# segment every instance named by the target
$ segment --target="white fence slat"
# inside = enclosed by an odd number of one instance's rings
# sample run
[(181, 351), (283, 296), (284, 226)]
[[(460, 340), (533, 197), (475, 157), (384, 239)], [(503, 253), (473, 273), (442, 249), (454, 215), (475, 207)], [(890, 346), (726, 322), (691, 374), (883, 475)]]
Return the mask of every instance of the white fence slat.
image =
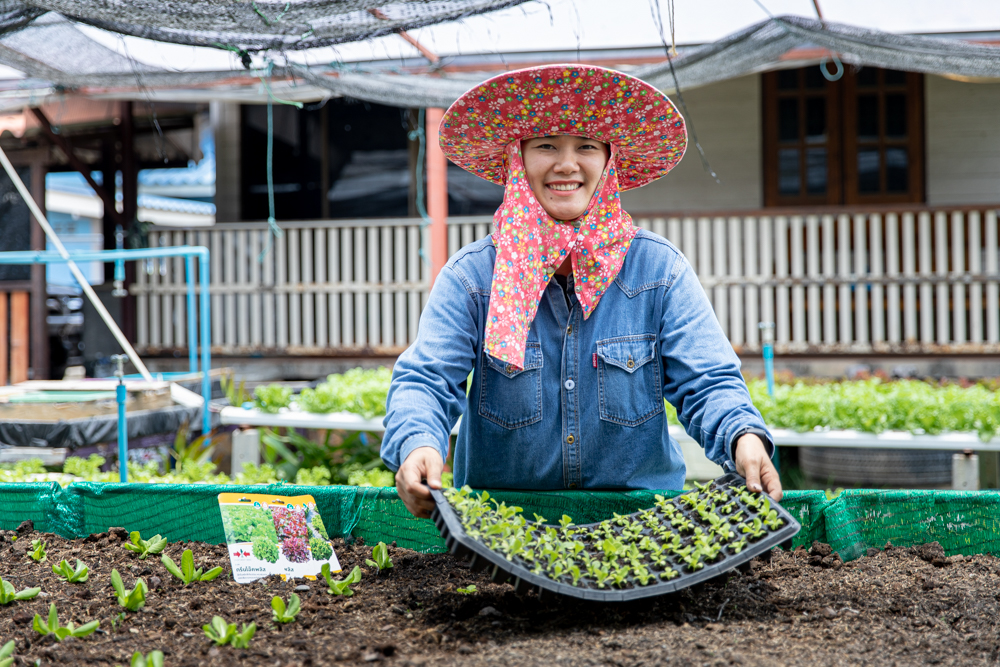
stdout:
[[(963, 344), (967, 341), (966, 320), (966, 292), (964, 284), (957, 282), (952, 285), (952, 334), (949, 342), (957, 344)], [(951, 238), (952, 260), (951, 271), (956, 275), (964, 273), (965, 267), (965, 221), (962, 212), (953, 212), (951, 216)]]
[[(338, 229), (330, 229), (327, 233), (327, 258), (328, 262), (327, 275), (328, 281), (332, 283), (342, 282), (341, 251), (340, 247), (341, 235)], [(336, 348), (341, 346), (342, 337), (341, 328), (341, 305), (344, 295), (330, 292), (327, 297), (329, 323), (328, 327), (330, 347)]]
[[(355, 295), (350, 292), (344, 292), (342, 296), (341, 310), (342, 314), (342, 346), (349, 348), (354, 347), (356, 339), (355, 334)], [(341, 270), (341, 281), (346, 284), (355, 282), (354, 274), (353, 247), (353, 234), (352, 229), (345, 227), (340, 230)]]
[(248, 253), (249, 282), (253, 289), (249, 299), (250, 341), (251, 347), (260, 348), (263, 344), (262, 299), (267, 297), (262, 296), (262, 262), (258, 260), (261, 249), (260, 240), (260, 232), (250, 229), (247, 233), (249, 246)]
[[(224, 324), (223, 333), (224, 337), (218, 341), (227, 346), (233, 346), (237, 344), (236, 327), (236, 294), (224, 294), (223, 299), (223, 309)], [(236, 231), (225, 231), (223, 235), (223, 253), (222, 266), (224, 279), (227, 284), (234, 284), (236, 273)]]
[(868, 285), (863, 282), (863, 276), (867, 275), (868, 255), (866, 250), (867, 224), (867, 215), (858, 213), (853, 220), (854, 244), (852, 249), (854, 262), (854, 273), (857, 277), (858, 282), (854, 285), (855, 309), (855, 342), (864, 345), (869, 343)]
[(275, 253), (275, 246), (269, 231), (265, 231), (258, 236), (263, 256), (262, 276), (263, 332), (263, 343), (265, 348), (272, 349), (277, 346), (277, 329), (279, 325), (276, 320), (275, 314), (277, 310), (277, 295), (274, 290), (277, 275)]
[[(893, 281), (898, 280), (900, 267), (899, 258), (899, 220), (896, 213), (887, 213), (885, 220), (885, 237), (886, 275)], [(900, 286), (895, 282), (890, 282), (886, 288), (886, 323), (887, 339), (890, 344), (897, 344), (901, 342), (901, 327)]]
[[(821, 220), (822, 226), (822, 268), (824, 277), (831, 281), (836, 278), (836, 258), (835, 235), (836, 219), (831, 215), (824, 215)], [(827, 282), (823, 287), (823, 343), (831, 346), (837, 344), (837, 290), (833, 282)]]
[(922, 211), (918, 216), (919, 252), (919, 271), (921, 278), (919, 296), (920, 328), (921, 343), (929, 344), (934, 342), (934, 306), (932, 285), (930, 278), (933, 274), (931, 232), (931, 221), (930, 214)]
[[(367, 295), (362, 291), (356, 291), (354, 295), (355, 307), (354, 311), (355, 337), (355, 346), (364, 347), (368, 344), (368, 320), (366, 316)], [(365, 281), (366, 249), (365, 228), (359, 226), (354, 229), (354, 254), (353, 281), (356, 285)]]
[[(236, 233), (236, 279), (239, 286), (249, 288), (250, 284), (249, 280), (250, 260), (247, 255), (249, 247), (248, 235), (253, 233), (246, 230), (241, 230)], [(251, 343), (249, 304), (250, 293), (239, 293), (237, 297), (236, 309), (238, 314), (237, 337), (237, 345), (241, 348), (248, 348)], [(257, 261), (255, 256), (252, 261)]]
[[(483, 239), (490, 234), (490, 225), (487, 223), (477, 223), (475, 226), (475, 240), (477, 241)], [(403, 280), (402, 275), (401, 274), (399, 280)]]
[(917, 254), (917, 247), (915, 231), (915, 219), (913, 213), (907, 212), (902, 215), (902, 242), (901, 251), (903, 271), (903, 276), (906, 281), (902, 290), (903, 296), (903, 340), (908, 344), (915, 344), (918, 340), (919, 334), (917, 304), (917, 285), (913, 282), (916, 278)]
[[(401, 225), (393, 228), (394, 240), (393, 252), (394, 252), (393, 274), (395, 282), (401, 283), (406, 281), (406, 228)], [(407, 321), (406, 312), (406, 293), (397, 287), (393, 295), (394, 307), (395, 345), (401, 347), (406, 345), (408, 341), (406, 325)]]
[[(697, 223), (698, 233), (698, 259), (696, 267), (696, 271), (699, 276), (704, 276), (708, 277), (713, 275), (712, 262), (712, 246), (711, 219), (704, 217), (698, 219)], [(713, 290), (705, 290), (709, 300), (714, 305)]]
[[(792, 287), (791, 292), (792, 340), (797, 348), (804, 346), (806, 341), (806, 319), (805, 290), (801, 284)], [(791, 273), (792, 277), (801, 279), (804, 275), (804, 258), (803, 217), (795, 215), (789, 219), (790, 233), (790, 247)]]
[[(407, 231), (407, 281), (412, 285), (418, 282), (421, 276), (420, 265), (422, 261), (420, 253), (421, 229), (412, 225)], [(420, 307), (420, 290), (411, 287), (407, 294), (408, 307), (407, 312), (407, 339), (414, 342), (417, 338)]]
[[(759, 273), (766, 278), (774, 276), (774, 260), (773, 223), (771, 217), (764, 216), (759, 219), (759, 226), (760, 238), (759, 242), (760, 256)], [(775, 323), (774, 294), (774, 287), (766, 286), (760, 290), (761, 308), (761, 322)]]
[[(366, 309), (368, 318), (366, 346), (373, 349), (381, 346), (381, 327), (380, 294), (370, 290), (367, 294), (367, 304)], [(379, 279), (379, 273), (378, 228), (371, 227), (367, 231), (366, 245), (367, 255), (365, 281), (370, 284), (378, 283)]]
[[(320, 349), (326, 349), (330, 347), (329, 338), (329, 326), (328, 295), (322, 292), (317, 292), (314, 296), (315, 306), (316, 346)], [(325, 285), (329, 283), (327, 269), (327, 230), (319, 227), (315, 232), (314, 246), (315, 250), (315, 281), (317, 285)]]
[[(173, 348), (174, 342), (173, 301), (174, 297), (167, 292), (161, 300), (162, 342), (165, 348)], [(174, 285), (171, 278), (172, 270), (172, 260), (164, 257), (160, 262), (160, 283), (164, 290), (168, 290)], [(170, 234), (166, 232), (159, 235), (159, 247), (169, 247), (171, 243)]]
[[(178, 293), (173, 298), (174, 346), (178, 348), (188, 348), (186, 321), (187, 317), (186, 306), (186, 295)], [(186, 286), (185, 261), (183, 257), (177, 257), (172, 260), (173, 275), (174, 285)], [(172, 246), (185, 246), (185, 231), (178, 231), (173, 234)]]
[(698, 223), (693, 217), (685, 217), (682, 222), (683, 232), (683, 241), (680, 247), (683, 253), (697, 274), (698, 272)]
[(301, 246), (300, 253), (292, 256), (293, 260), (299, 256), (301, 263), (301, 272), (300, 281), (304, 287), (301, 298), (302, 304), (302, 339), (300, 344), (311, 349), (315, 344), (315, 324), (314, 320), (315, 312), (315, 280), (313, 268), (313, 230), (306, 229), (301, 231), (300, 242)]
[[(758, 227), (758, 222), (756, 218), (748, 216), (743, 218), (743, 235), (744, 263), (743, 270), (745, 275), (759, 277), (761, 273), (759, 262)], [(760, 288), (750, 285), (745, 288), (745, 318), (746, 342), (752, 349), (760, 346), (759, 312)], [(676, 238), (680, 240), (680, 222), (676, 221), (678, 229)], [(672, 220), (671, 227), (676, 223)]]
[[(712, 222), (712, 241), (714, 250), (713, 265), (713, 277), (724, 280), (729, 274), (727, 263), (726, 220), (721, 217), (715, 217)], [(728, 296), (728, 289), (723, 285), (717, 285), (714, 289), (714, 306), (717, 318), (723, 331), (731, 337)]]
[[(160, 296), (156, 289), (160, 285), (159, 258), (146, 261), (147, 278), (151, 293), (149, 301), (150, 315), (150, 345), (154, 348), (162, 346), (162, 336)], [(159, 248), (158, 234), (149, 234), (149, 248)], [(166, 296), (161, 298), (170, 298)]]
[[(979, 282), (974, 282), (970, 286), (969, 304), (970, 311), (969, 316), (970, 342), (980, 345), (983, 341), (983, 285)], [(968, 215), (968, 237), (969, 271), (973, 274), (978, 274), (982, 272), (981, 220), (979, 211), (970, 211)]]
[(147, 260), (138, 260), (135, 265), (136, 284), (140, 287), (138, 293), (135, 297), (136, 307), (136, 323), (137, 345), (140, 349), (150, 345), (149, 306), (150, 297), (148, 289)]
[(838, 259), (839, 278), (844, 282), (839, 286), (839, 323), (840, 345), (849, 346), (853, 344), (853, 310), (851, 278), (851, 221), (850, 216), (841, 213), (838, 217), (837, 229), (838, 233), (837, 255)]
[[(874, 213), (869, 216), (869, 268), (868, 273), (874, 278), (880, 278), (884, 276), (882, 237), (883, 231), (881, 214)], [(884, 286), (881, 282), (873, 281), (870, 290), (870, 303), (871, 313), (870, 317), (871, 333), (871, 340), (873, 344), (881, 344), (885, 342)]]
[[(934, 218), (935, 242), (935, 272), (938, 277), (946, 278), (948, 274), (948, 217), (946, 213), (936, 212)], [(948, 283), (944, 280), (939, 280), (936, 287), (937, 340), (938, 344), (948, 344), (950, 337), (950, 314), (947, 306), (950, 296)]]
[(395, 346), (393, 319), (394, 310), (393, 305), (393, 293), (391, 289), (393, 282), (393, 268), (392, 229), (384, 226), (380, 231), (381, 238), (379, 250), (382, 258), (377, 269), (381, 274), (380, 279), (382, 288), (380, 297), (381, 303), (381, 343), (383, 347), (391, 348)]
[[(788, 219), (784, 216), (776, 216), (774, 226), (774, 240), (775, 274), (778, 279), (787, 278), (789, 274), (788, 225)], [(791, 340), (790, 320), (789, 287), (782, 285), (775, 288), (776, 293), (775, 298), (776, 321), (775, 338), (776, 342), (787, 345)]]
[[(276, 290), (275, 294), (276, 308), (276, 323), (277, 345), (281, 348), (288, 348), (290, 340), (289, 336), (290, 332), (289, 317), (289, 296), (286, 292)], [(287, 250), (290, 228), (283, 234), (272, 241), (275, 255), (275, 286), (279, 288), (285, 286), (288, 282), (288, 259)]]
[(682, 246), (682, 241), (681, 220), (678, 218), (669, 218), (667, 226), (667, 237), (679, 250)]
[(461, 247), (460, 230), (458, 225), (449, 225), (447, 230), (448, 242), (448, 257), (450, 257), (456, 253)]
[(460, 229), (460, 249), (472, 243), (475, 239), (474, 235), (475, 233), (474, 225), (471, 223), (462, 223), (457, 225)]
[[(987, 343), (1000, 343), (1000, 283), (996, 280), (988, 280), (986, 284), (986, 301), (985, 306)], [(988, 210), (985, 215), (985, 272), (993, 277), (997, 275), (1000, 261), (998, 243), (998, 216), (996, 210)]]
[[(223, 275), (223, 232), (210, 234), (210, 284), (222, 285)], [(223, 307), (223, 295), (218, 293), (211, 293), (211, 311), (213, 315), (211, 324), (212, 334), (211, 338), (214, 346), (225, 346), (224, 327), (225, 317)]]
[[(728, 252), (728, 266), (726, 274), (729, 280), (733, 280), (744, 275), (743, 258), (743, 243), (740, 217), (729, 217), (727, 222)], [(730, 340), (733, 345), (742, 347), (746, 339), (744, 328), (744, 287), (739, 284), (730, 284), (728, 298), (729, 304)]]
[(668, 238), (667, 231), (667, 223), (665, 218), (655, 218), (651, 220), (651, 225), (650, 227), (651, 231), (665, 238)]
[[(299, 259), (301, 255), (301, 229), (290, 229), (285, 232), (287, 239), (287, 257), (285, 266), (288, 284), (295, 285), (300, 284), (301, 272), (301, 263)], [(302, 347), (302, 339), (301, 294), (294, 292), (289, 292), (286, 297), (288, 301), (288, 329), (289, 333), (288, 344), (293, 347)]]
[[(811, 280), (819, 282), (821, 276), (819, 228), (819, 216), (811, 215), (806, 217), (806, 253), (807, 274)], [(810, 284), (807, 290), (806, 302), (807, 314), (807, 341), (810, 346), (817, 346), (821, 344), (822, 338), (821, 318), (822, 312), (819, 284)]]

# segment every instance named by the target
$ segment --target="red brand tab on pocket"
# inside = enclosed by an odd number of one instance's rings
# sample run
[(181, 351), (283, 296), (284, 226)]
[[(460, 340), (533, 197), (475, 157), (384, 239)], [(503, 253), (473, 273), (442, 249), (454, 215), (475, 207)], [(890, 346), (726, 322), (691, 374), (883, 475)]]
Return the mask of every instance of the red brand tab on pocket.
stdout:
[(593, 367), (596, 368), (598, 367), (598, 357), (597, 353), (593, 353), (592, 359)]

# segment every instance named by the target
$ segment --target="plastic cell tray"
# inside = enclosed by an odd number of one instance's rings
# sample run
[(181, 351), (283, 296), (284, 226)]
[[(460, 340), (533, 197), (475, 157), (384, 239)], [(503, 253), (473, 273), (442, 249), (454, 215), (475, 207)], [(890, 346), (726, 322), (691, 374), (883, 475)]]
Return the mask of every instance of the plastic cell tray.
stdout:
[[(746, 545), (737, 555), (725, 548), (714, 562), (706, 563), (702, 569), (692, 572), (673, 556), (670, 563), (680, 576), (644, 585), (629, 582), (629, 588), (617, 588), (610, 585), (599, 589), (584, 577), (574, 586), (567, 574), (559, 580), (533, 573), (518, 556), (510, 560), (467, 534), (458, 515), (440, 490), (430, 490), (437, 506), (431, 516), (452, 554), (459, 558), (470, 560), (472, 571), (490, 570), (492, 581), (499, 583), (511, 581), (518, 596), (534, 590), (542, 597), (552, 594), (603, 602), (623, 602), (668, 594), (711, 579), (737, 568), (776, 546), (789, 546), (792, 538), (800, 531), (800, 525), (793, 516), (772, 499), (770, 505), (784, 522), (780, 528)], [(742, 510), (749, 517), (749, 510), (733, 491), (746, 483), (738, 474), (727, 474), (715, 480), (713, 487), (730, 487), (728, 493), (737, 506), (734, 514)], [(698, 515), (690, 508), (679, 502), (681, 495), (669, 500), (685, 516), (698, 524)], [(600, 524), (584, 524), (575, 528), (590, 528)], [(641, 511), (627, 516), (631, 519), (640, 515)], [(696, 490), (688, 493), (700, 493)]]

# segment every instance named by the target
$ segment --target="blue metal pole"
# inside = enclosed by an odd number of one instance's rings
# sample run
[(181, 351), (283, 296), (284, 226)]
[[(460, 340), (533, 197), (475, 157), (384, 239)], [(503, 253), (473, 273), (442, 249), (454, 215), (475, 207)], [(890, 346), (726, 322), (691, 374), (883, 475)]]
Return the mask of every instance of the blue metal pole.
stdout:
[(118, 446), (120, 477), (120, 482), (127, 483), (128, 479), (127, 465), (128, 457), (128, 434), (126, 412), (127, 393), (125, 384), (121, 377), (116, 388), (116, 398), (118, 405)]
[(207, 435), (211, 429), (211, 421), (209, 409), (209, 403), (211, 396), (211, 384), (209, 375), (210, 369), (210, 349), (211, 345), (210, 330), (209, 264), (209, 254), (207, 248), (199, 248), (200, 314), (201, 335), (200, 339), (201, 349), (202, 393), (204, 399), (203, 414), (203, 434)]
[(768, 394), (773, 398), (774, 394), (774, 369), (773, 362), (774, 356), (773, 347), (773, 343), (769, 342), (763, 343), (763, 355)]
[(191, 373), (196, 373), (198, 369), (197, 354), (195, 295), (194, 270), (194, 259), (192, 255), (185, 256), (186, 272), (187, 294), (188, 347), (189, 349), (189, 369)]

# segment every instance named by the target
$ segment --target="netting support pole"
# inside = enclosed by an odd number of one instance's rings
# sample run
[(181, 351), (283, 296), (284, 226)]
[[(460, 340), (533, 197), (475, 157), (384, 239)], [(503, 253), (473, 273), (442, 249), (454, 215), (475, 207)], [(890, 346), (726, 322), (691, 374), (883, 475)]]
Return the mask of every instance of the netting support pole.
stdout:
[(445, 110), (438, 108), (427, 108), (426, 113), (426, 167), (427, 189), (427, 211), (431, 221), (429, 228), (430, 263), (431, 267), (430, 278), (431, 286), (448, 259), (448, 234), (447, 230), (448, 204), (447, 178), (446, 173), (447, 161), (440, 147), (438, 129)]

